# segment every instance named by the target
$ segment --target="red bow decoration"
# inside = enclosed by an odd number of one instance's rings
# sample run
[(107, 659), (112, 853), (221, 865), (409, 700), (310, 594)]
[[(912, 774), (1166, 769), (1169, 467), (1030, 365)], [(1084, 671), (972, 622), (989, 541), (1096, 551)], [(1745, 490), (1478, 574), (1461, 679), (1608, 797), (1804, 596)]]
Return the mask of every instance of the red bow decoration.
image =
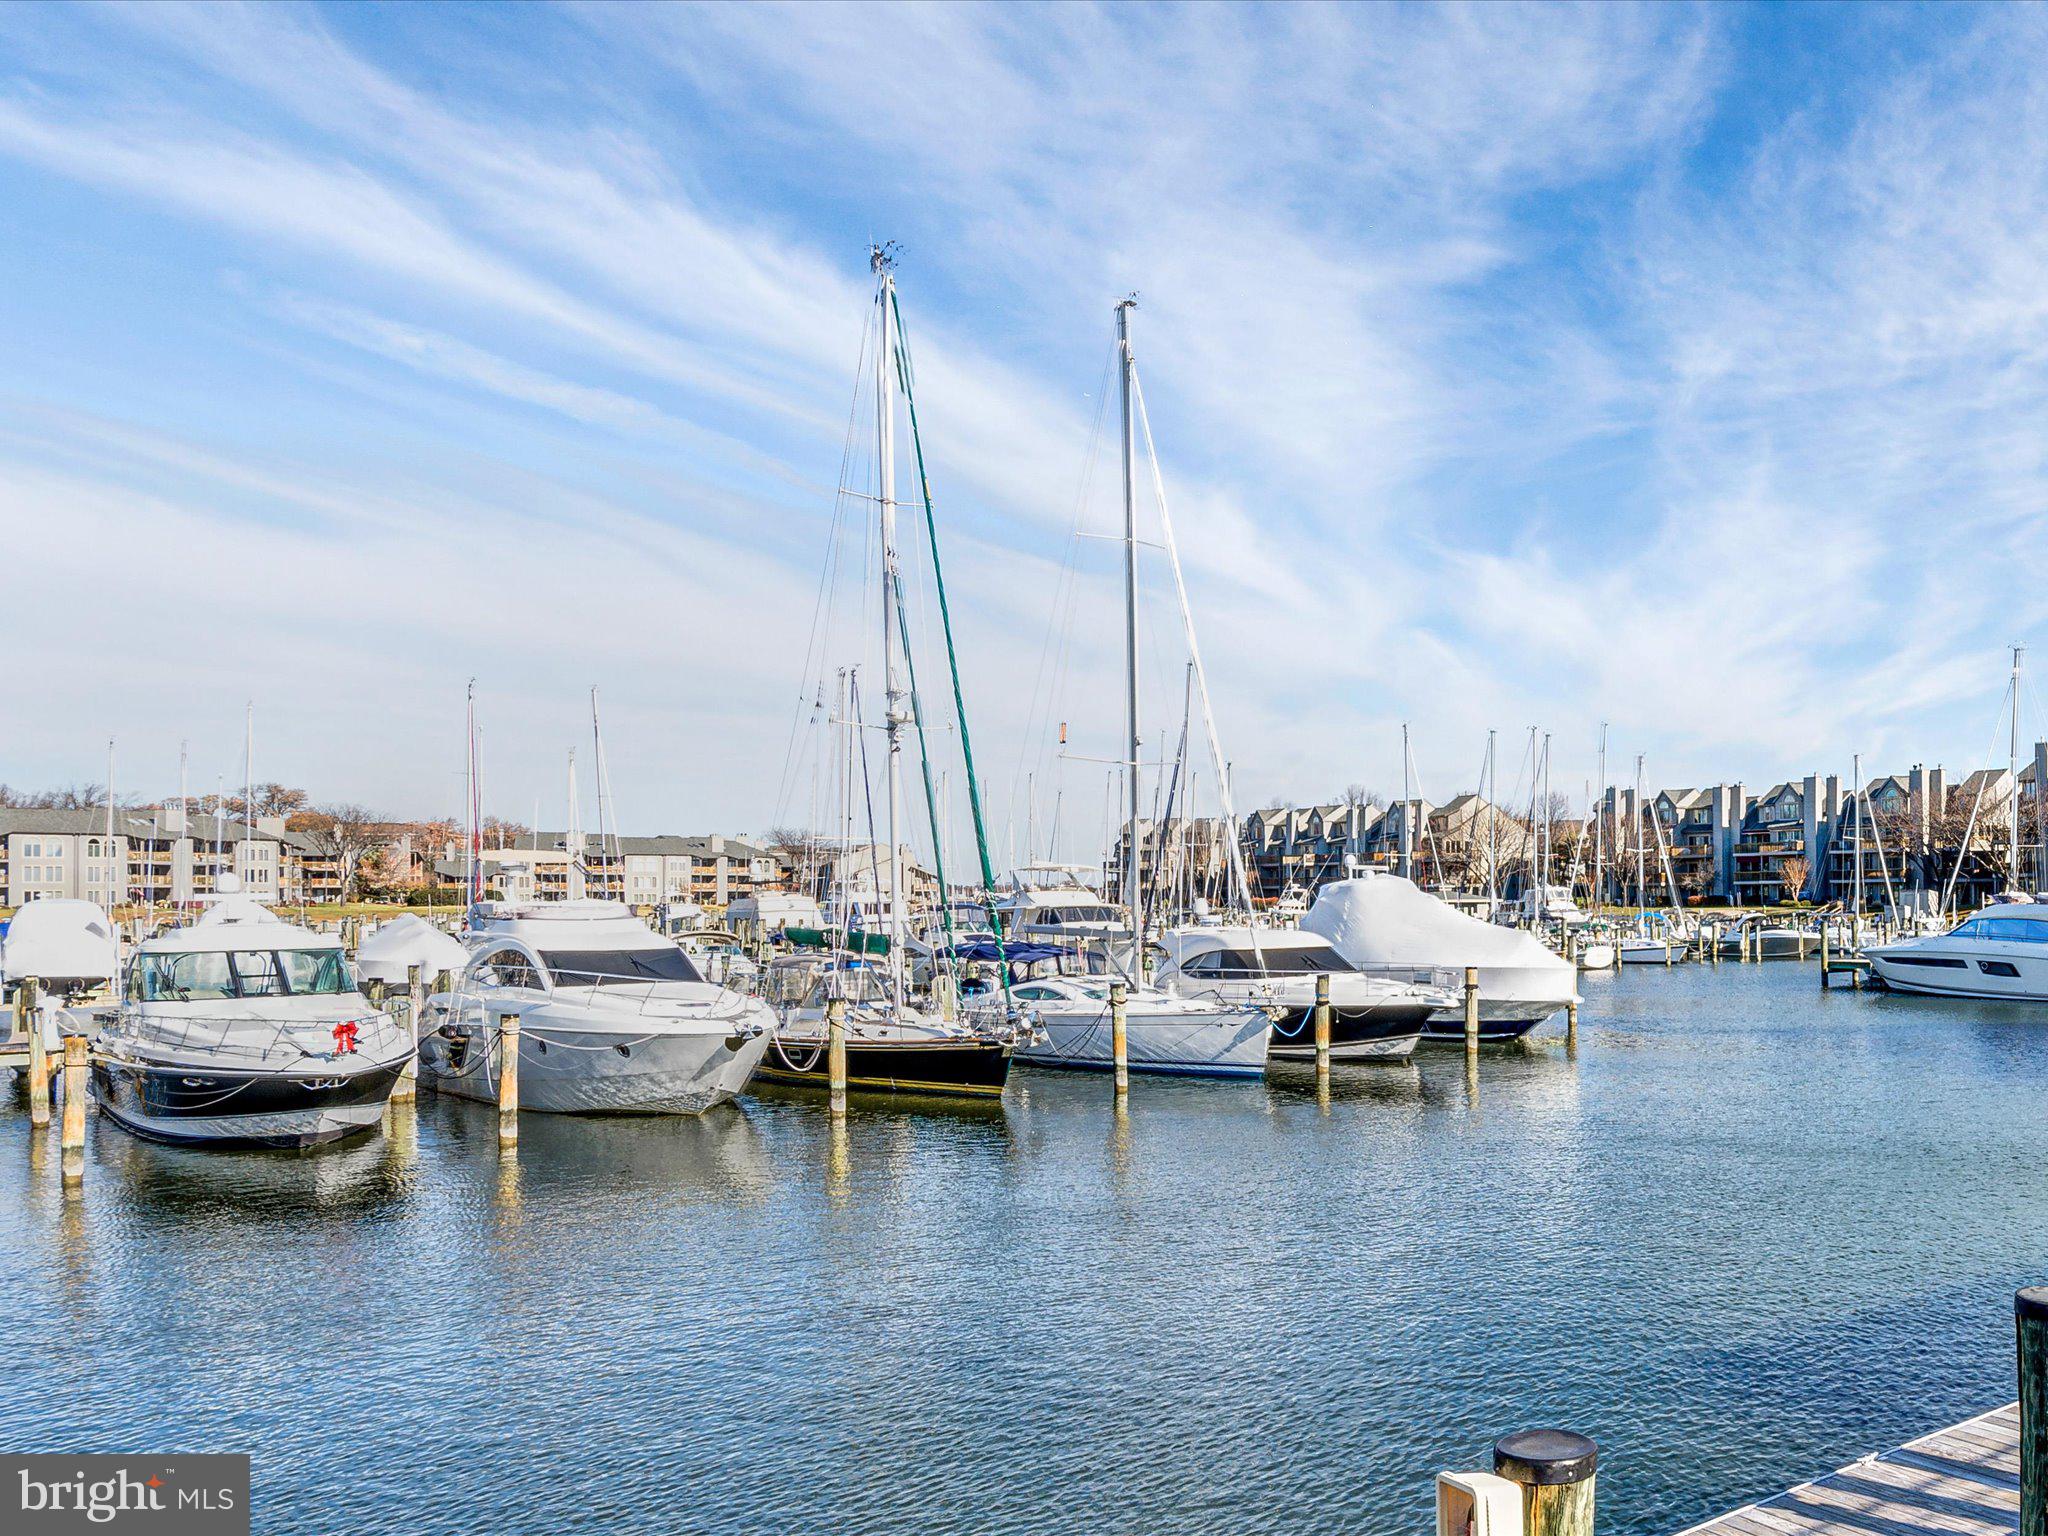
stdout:
[(337, 1054), (351, 1054), (357, 1051), (358, 1022), (353, 1021), (345, 1021), (335, 1025), (333, 1029)]

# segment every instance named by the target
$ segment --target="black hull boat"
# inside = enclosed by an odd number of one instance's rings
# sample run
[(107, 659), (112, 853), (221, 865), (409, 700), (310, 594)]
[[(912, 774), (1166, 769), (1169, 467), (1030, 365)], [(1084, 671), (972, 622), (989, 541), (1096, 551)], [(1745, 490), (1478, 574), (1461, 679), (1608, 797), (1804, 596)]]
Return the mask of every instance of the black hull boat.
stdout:
[[(1424, 1031), (1433, 1006), (1429, 1001), (1391, 1002), (1367, 1008), (1331, 1008), (1331, 1059), (1387, 1059), (1407, 1056)], [(1275, 1059), (1312, 1060), (1316, 1056), (1313, 1006), (1283, 1011), (1276, 1019), (1268, 1052)]]
[[(857, 1090), (986, 1097), (1000, 1096), (1006, 1086), (1012, 1050), (1006, 1042), (979, 1038), (884, 1040), (863, 1039), (850, 1034), (846, 1044), (848, 1088)], [(757, 1080), (793, 1085), (829, 1087), (827, 1042), (822, 1038), (784, 1033), (772, 1041), (756, 1073)]]
[(360, 1070), (238, 1071), (210, 1065), (146, 1063), (101, 1057), (93, 1070), (99, 1108), (132, 1134), (165, 1144), (229, 1149), (264, 1148), (302, 1149), (332, 1142), (376, 1128), (404, 1062), (394, 1061)]
[[(1487, 1018), (1483, 1014), (1479, 1022), (1479, 1043), (1484, 1044), (1507, 1044), (1523, 1039), (1548, 1017), (1547, 1013), (1541, 1016), (1520, 1018)], [(1464, 1044), (1465, 1036), (1462, 1018), (1446, 1020), (1436, 1017), (1425, 1025), (1422, 1037), (1425, 1042)]]

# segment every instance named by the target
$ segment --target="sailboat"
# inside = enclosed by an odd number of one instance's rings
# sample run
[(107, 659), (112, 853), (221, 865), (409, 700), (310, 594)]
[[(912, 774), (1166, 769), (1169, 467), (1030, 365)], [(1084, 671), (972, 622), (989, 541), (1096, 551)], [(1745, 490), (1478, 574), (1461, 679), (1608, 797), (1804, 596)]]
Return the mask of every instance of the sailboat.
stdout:
[[(938, 547), (890, 250), (878, 245), (869, 254), (875, 281), (874, 388), (877, 522), (881, 581), (880, 626), (884, 695), (887, 890), (873, 893), (887, 918), (882, 934), (864, 934), (857, 953), (843, 950), (820, 961), (785, 962), (770, 970), (770, 996), (781, 1004), (774, 1039), (759, 1072), (768, 1081), (824, 1086), (828, 1081), (828, 1019), (834, 1003), (843, 1004), (848, 1084), (856, 1088), (999, 1095), (1007, 1078), (1013, 1030), (1007, 1019), (957, 1018), (949, 1006), (919, 1007), (910, 994), (905, 941), (913, 931), (903, 836), (907, 829), (901, 779), (904, 727), (916, 727), (939, 891), (941, 937), (954, 926), (944, 872), (943, 836), (927, 746), (923, 705), (916, 686), (899, 553), (895, 407), (898, 388), (903, 392), (950, 667), (953, 637), (938, 565)], [(855, 733), (865, 729), (857, 705), (857, 680), (843, 673), (838, 718), (848, 742), (841, 782), (842, 842), (838, 869), (842, 940), (853, 936), (843, 920), (849, 909), (847, 883), (854, 801)], [(992, 908), (992, 879), (957, 669), (952, 667), (954, 696), (981, 859), (983, 896)], [(930, 956), (954, 996), (950, 941)], [(883, 868), (869, 841), (871, 879)]]
[[(1129, 332), (1134, 298), (1116, 305), (1121, 421), (1125, 620), (1125, 824), (1118, 939), (1106, 960), (1126, 977), (1127, 1068), (1138, 1072), (1230, 1077), (1263, 1074), (1274, 1027), (1273, 1012), (1241, 998), (1218, 998), (1214, 988), (1153, 987), (1142, 980), (1149, 944), (1143, 873), (1136, 477), (1137, 423), (1143, 412)], [(1017, 1045), (1019, 1058), (1037, 1066), (1102, 1070), (1114, 1066), (1106, 976), (1032, 976), (1016, 991), (1034, 1031)], [(1188, 696), (1199, 688), (1213, 752), (1215, 740), (1204, 675), (1182, 592), (1182, 613), (1189, 650)], [(1178, 585), (1180, 577), (1161, 485), (1156, 481), (1165, 543)], [(1037, 953), (1057, 965), (1079, 960), (1073, 949), (1050, 944)], [(1245, 889), (1233, 821), (1227, 847), (1240, 893)]]

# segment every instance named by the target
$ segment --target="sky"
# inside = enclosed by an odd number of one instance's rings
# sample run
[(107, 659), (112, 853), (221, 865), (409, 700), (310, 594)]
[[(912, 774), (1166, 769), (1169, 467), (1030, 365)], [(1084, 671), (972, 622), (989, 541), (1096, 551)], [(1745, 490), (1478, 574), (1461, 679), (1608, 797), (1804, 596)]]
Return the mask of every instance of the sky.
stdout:
[[(631, 830), (740, 830), (821, 819), (836, 752), (817, 692), (858, 662), (871, 722), (880, 690), (872, 559), (871, 243), (891, 241), (974, 748), (997, 842), (1094, 856), (1123, 726), (1114, 306), (1123, 296), (1223, 755), (1241, 806), (1400, 790), (1405, 722), (1421, 792), (1471, 787), (1494, 728), (1507, 798), (1532, 726), (1550, 734), (1555, 787), (1582, 795), (1606, 724), (1609, 777), (1675, 784), (2002, 760), (2006, 647), (2037, 640), (2048, 599), (2048, 11), (2013, 7), (318, 7), (0, 7), (0, 500), (8, 671), (0, 781), (27, 786), (102, 779), (111, 737), (122, 790), (172, 793), (184, 742), (195, 792), (240, 780), (249, 704), (257, 775), (399, 816), (460, 811), (466, 686), (475, 679), (486, 810), (559, 825), (573, 746), (592, 825), (590, 688), (600, 689), (612, 816)], [(1148, 469), (1142, 468), (1144, 754), (1173, 756), (1182, 725), (1186, 650)], [(905, 524), (913, 643), (941, 757), (957, 752), (920, 515)]]

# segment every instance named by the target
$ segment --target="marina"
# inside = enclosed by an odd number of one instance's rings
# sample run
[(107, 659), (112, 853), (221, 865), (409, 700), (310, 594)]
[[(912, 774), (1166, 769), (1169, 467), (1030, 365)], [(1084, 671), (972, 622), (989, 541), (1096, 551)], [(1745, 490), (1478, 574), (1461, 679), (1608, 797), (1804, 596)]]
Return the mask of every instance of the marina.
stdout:
[[(193, 1437), (254, 1436), (293, 1474), (257, 1483), (262, 1530), (396, 1530), (388, 1483), (355, 1468), (424, 1465), (407, 1519), (453, 1523), (478, 1500), (515, 1503), (534, 1522), (565, 1518), (593, 1483), (612, 1490), (622, 1528), (679, 1476), (719, 1481), (727, 1530), (1041, 1530), (1048, 1521), (1291, 1532), (1426, 1529), (1431, 1479), (1514, 1426), (1548, 1420), (1598, 1440), (1602, 1531), (1663, 1536), (2011, 1398), (2010, 1292), (2033, 1276), (2048, 1198), (2026, 1174), (2048, 1063), (2024, 1008), (1817, 988), (1812, 965), (1721, 963), (1589, 975), (1574, 1050), (1552, 1029), (1482, 1057), (1475, 1084), (1456, 1050), (1237, 1083), (1135, 1077), (1121, 1109), (1104, 1077), (1021, 1068), (990, 1103), (853, 1094), (842, 1118), (819, 1095), (765, 1085), (701, 1116), (637, 1119), (525, 1115), (515, 1149), (501, 1153), (493, 1108), (430, 1091), (390, 1109), (383, 1134), (300, 1156), (165, 1148), (92, 1121), (79, 1191), (65, 1194), (54, 1127), (34, 1131), (20, 1097), (0, 1108), (0, 1144), (17, 1172), (0, 1184), (0, 1278), (21, 1308), (73, 1339), (122, 1339), (120, 1350), (56, 1348), (17, 1362), (0, 1429), (116, 1444), (146, 1436), (168, 1409)], [(211, 1353), (185, 1341), (232, 1318), (237, 1350)], [(607, 1391), (628, 1393), (641, 1428), (616, 1433)], [(532, 1453), (509, 1465), (489, 1451), (510, 1436)], [(892, 1431), (881, 1440), (846, 1433), (881, 1413)], [(297, 1507), (294, 1487), (322, 1488), (318, 1511)], [(520, 1412), (527, 1399), (557, 1405), (545, 1424)], [(579, 1460), (573, 1495), (552, 1465)]]

